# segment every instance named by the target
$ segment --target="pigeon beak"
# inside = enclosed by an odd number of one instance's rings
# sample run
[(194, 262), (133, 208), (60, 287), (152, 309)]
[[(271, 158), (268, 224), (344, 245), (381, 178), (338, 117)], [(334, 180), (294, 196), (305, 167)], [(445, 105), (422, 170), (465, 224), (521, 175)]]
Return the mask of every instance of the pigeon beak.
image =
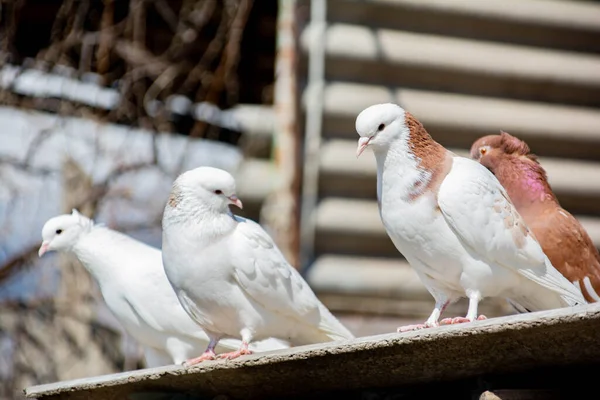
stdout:
[(230, 200), (230, 204), (234, 205), (241, 209), (243, 209), (243, 205), (241, 201), (236, 195), (233, 195), (227, 198)]
[(50, 242), (48, 241), (43, 241), (40, 247), (38, 252), (38, 256), (41, 257), (48, 251), (50, 244)]
[(366, 148), (369, 144), (372, 137), (361, 137), (358, 141), (358, 146), (356, 152), (356, 157), (358, 158)]

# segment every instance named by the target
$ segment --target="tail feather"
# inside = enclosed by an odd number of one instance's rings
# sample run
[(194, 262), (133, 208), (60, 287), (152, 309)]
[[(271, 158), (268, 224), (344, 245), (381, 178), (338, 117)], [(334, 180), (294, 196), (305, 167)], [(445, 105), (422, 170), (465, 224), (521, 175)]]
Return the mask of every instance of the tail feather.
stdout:
[(333, 315), (325, 306), (321, 304), (320, 310), (321, 318), (319, 326), (319, 330), (322, 332), (333, 341), (342, 340), (353, 339), (355, 336)]
[(510, 305), (514, 308), (517, 313), (525, 313), (530, 312), (532, 311), (528, 309), (514, 300), (509, 298), (505, 298), (509, 305)]
[(252, 351), (253, 350), (259, 352), (284, 349), (291, 347), (286, 341), (275, 338), (269, 338), (264, 340), (260, 341), (253, 342), (250, 347)]
[(511, 299), (527, 309), (531, 309), (536, 311), (541, 310), (574, 306), (587, 303), (580, 289), (570, 282), (557, 270), (552, 265), (547, 257), (545, 264), (546, 268), (542, 271), (530, 269), (522, 269), (518, 271), (527, 278), (520, 289), (516, 296), (511, 296)]
[(169, 365), (176, 363), (181, 360), (174, 360), (166, 351), (153, 348), (146, 346), (142, 346), (143, 348), (146, 363), (146, 367), (149, 368), (159, 367)]
[(518, 312), (531, 311), (538, 311), (566, 307), (570, 307), (587, 303), (580, 289), (575, 285), (570, 282), (554, 268), (547, 258), (545, 274), (541, 275), (531, 270), (521, 270), (520, 272), (528, 278), (508, 301)]

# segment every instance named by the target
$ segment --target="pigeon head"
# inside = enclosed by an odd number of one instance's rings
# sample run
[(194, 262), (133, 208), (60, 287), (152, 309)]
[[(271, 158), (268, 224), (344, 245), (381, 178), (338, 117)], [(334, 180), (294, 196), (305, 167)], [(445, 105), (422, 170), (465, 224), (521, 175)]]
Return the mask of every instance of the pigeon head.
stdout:
[(356, 130), (360, 137), (356, 153), (358, 158), (369, 145), (375, 148), (385, 148), (398, 139), (403, 139), (408, 140), (410, 131), (405, 118), (406, 114), (404, 110), (396, 104), (386, 103), (371, 106), (363, 110), (358, 116), (355, 124)]
[(541, 204), (550, 204), (557, 201), (548, 181), (547, 173), (540, 163), (536, 155), (530, 152), (529, 146), (523, 141), (503, 131), (498, 135), (490, 135), (482, 137), (474, 142), (470, 150), (470, 156), (494, 174), (507, 191), (514, 205), (521, 211), (524, 207), (537, 206), (541, 200)]
[(537, 157), (530, 153), (530, 148), (525, 142), (503, 131), (498, 135), (489, 135), (482, 137), (475, 141), (471, 147), (470, 152), (471, 158), (478, 161), (483, 165), (491, 169), (503, 159), (514, 157), (524, 157), (537, 163)]
[(233, 176), (229, 173), (221, 169), (210, 167), (200, 167), (184, 172), (175, 180), (168, 204), (175, 209), (183, 198), (187, 199), (208, 209), (217, 212), (229, 212), (228, 205), (234, 205), (242, 209), (243, 205), (236, 195), (236, 185)]
[(77, 210), (73, 209), (72, 214), (65, 214), (54, 217), (48, 220), (44, 225), (42, 229), (42, 243), (38, 252), (39, 258), (49, 251), (68, 251), (76, 244), (79, 239), (81, 234), (88, 231), (93, 225), (92, 221), (88, 218), (80, 214)]

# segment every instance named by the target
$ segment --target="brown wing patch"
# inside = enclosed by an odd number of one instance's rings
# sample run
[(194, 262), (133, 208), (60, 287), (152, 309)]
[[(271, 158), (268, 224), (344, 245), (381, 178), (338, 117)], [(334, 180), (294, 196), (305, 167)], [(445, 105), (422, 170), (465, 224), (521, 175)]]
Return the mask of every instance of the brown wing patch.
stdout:
[(168, 201), (168, 205), (173, 208), (176, 208), (177, 206), (180, 202), (182, 197), (180, 188), (177, 186), (173, 186)]
[(420, 122), (412, 115), (412, 114), (405, 112), (405, 121), (410, 131), (409, 140), (409, 146), (412, 152), (419, 162), (418, 166), (424, 173), (424, 179), (416, 181), (409, 195), (409, 200), (414, 201), (426, 193), (433, 192), (437, 198), (437, 193), (442, 182), (449, 172), (451, 168), (453, 155), (433, 139)]
[(518, 212), (507, 195), (502, 191), (502, 198), (497, 199), (493, 207), (494, 211), (503, 215), (504, 227), (510, 231), (515, 245), (520, 249), (524, 247), (526, 243), (526, 239), (531, 233), (523, 218)]
[(504, 216), (504, 225), (506, 229), (510, 229), (514, 224), (514, 218), (509, 214), (508, 214)]

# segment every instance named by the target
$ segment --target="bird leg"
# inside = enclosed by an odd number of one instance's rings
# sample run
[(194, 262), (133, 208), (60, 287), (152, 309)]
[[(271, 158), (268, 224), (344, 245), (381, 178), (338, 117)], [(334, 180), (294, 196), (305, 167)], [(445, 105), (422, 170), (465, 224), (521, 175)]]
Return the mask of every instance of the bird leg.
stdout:
[(219, 355), (218, 358), (223, 359), (230, 359), (228, 360), (234, 359), (243, 355), (247, 355), (252, 354), (252, 351), (248, 349), (248, 344), (246, 341), (242, 341), (242, 344), (239, 350), (233, 352), (225, 353)]
[(207, 348), (201, 356), (187, 360), (182, 364), (187, 367), (195, 365), (202, 362), (206, 360), (214, 360), (216, 357), (214, 350), (219, 340), (211, 337)]
[(482, 314), (477, 318), (478, 304), (480, 300), (480, 295), (477, 291), (469, 295), (469, 306), (468, 311), (466, 317), (446, 318), (440, 321), (440, 325), (447, 325), (463, 323), (472, 322), (476, 320), (484, 320), (488, 318)]
[(252, 354), (252, 351), (248, 349), (248, 345), (251, 341), (253, 337), (253, 332), (248, 328), (243, 328), (240, 332), (242, 340), (242, 344), (239, 350), (233, 352), (220, 354), (218, 357), (222, 359), (234, 359), (243, 355), (247, 355)]
[(424, 324), (417, 324), (404, 326), (397, 328), (397, 332), (406, 332), (415, 330), (419, 330), (439, 326), (438, 321), (440, 316), (449, 304), (449, 301), (445, 299), (441, 300), (436, 300), (435, 306), (433, 312)]

